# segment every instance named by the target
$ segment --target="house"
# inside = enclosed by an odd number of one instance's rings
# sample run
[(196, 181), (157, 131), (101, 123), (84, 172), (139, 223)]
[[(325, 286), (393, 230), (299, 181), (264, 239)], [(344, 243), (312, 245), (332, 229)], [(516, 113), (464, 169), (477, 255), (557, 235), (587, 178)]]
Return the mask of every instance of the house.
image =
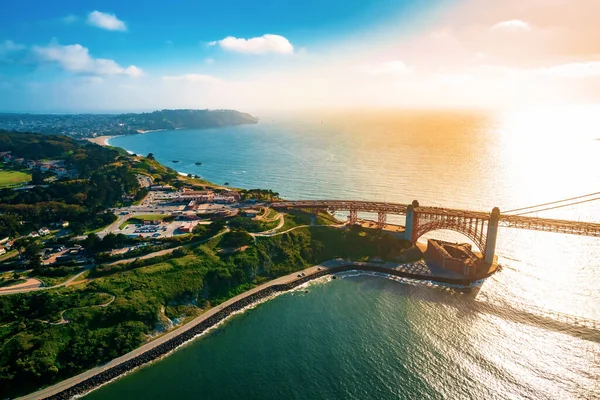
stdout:
[(40, 236), (45, 236), (49, 234), (50, 234), (50, 232), (48, 228), (44, 227), (40, 229), (39, 228), (38, 232)]
[(34, 237), (35, 238), (41, 236), (37, 233), (39, 232), (33, 231), (29, 234), (30, 237)]
[(6, 250), (4, 248), (0, 247), (0, 255), (2, 255), (6, 254)]
[(10, 151), (5, 151), (7, 152), (2, 152), (0, 153), (0, 157), (2, 158), (4, 162), (9, 162), (11, 161), (13, 157)]
[(6, 245), (9, 241), (9, 237), (4, 237), (6, 238), (0, 239), (0, 246), (2, 246)]
[(36, 161), (29, 161), (28, 160), (27, 165), (29, 169), (33, 169), (41, 165)]

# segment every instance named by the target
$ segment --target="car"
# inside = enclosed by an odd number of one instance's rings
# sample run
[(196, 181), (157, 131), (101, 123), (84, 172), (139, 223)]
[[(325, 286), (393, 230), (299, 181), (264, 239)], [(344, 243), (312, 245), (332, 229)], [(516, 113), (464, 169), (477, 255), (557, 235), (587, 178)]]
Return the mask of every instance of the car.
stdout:
[(300, 277), (298, 278), (302, 277), (302, 274), (298, 274), (297, 277)]
[(160, 235), (160, 233), (155, 233), (151, 236), (154, 237), (159, 237)]

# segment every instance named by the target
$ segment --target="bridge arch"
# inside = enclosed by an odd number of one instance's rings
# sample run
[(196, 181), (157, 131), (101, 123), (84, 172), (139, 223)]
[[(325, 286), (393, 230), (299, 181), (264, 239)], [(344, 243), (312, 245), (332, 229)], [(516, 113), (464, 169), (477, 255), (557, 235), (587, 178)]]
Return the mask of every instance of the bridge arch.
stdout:
[(412, 243), (416, 244), (418, 239), (425, 234), (437, 230), (448, 230), (462, 234), (474, 243), (479, 249), (482, 254), (485, 252), (487, 237), (486, 230), (482, 224), (457, 224), (456, 222), (444, 220), (436, 220), (420, 224), (413, 228)]

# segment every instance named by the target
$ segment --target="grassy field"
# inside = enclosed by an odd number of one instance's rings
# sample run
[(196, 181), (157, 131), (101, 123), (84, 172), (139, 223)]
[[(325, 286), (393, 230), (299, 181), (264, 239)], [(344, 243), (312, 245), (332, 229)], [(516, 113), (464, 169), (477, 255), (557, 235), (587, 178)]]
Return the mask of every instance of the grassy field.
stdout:
[(156, 214), (145, 214), (143, 215), (135, 215), (137, 216), (130, 218), (144, 221), (156, 221), (163, 220), (164, 218), (169, 216), (170, 215)]
[(31, 181), (31, 175), (27, 173), (18, 171), (14, 171), (0, 170), (0, 189), (3, 188), (18, 186), (27, 182)]
[(130, 218), (122, 223), (119, 227), (119, 229), (124, 229), (127, 225), (132, 224), (137, 224), (142, 222), (143, 221), (161, 221), (170, 216), (169, 215), (155, 214), (147, 214), (145, 215), (137, 215)]
[(11, 258), (17, 255), (18, 253), (18, 251), (16, 250), (12, 250), (2, 255), (0, 255), (0, 262)]

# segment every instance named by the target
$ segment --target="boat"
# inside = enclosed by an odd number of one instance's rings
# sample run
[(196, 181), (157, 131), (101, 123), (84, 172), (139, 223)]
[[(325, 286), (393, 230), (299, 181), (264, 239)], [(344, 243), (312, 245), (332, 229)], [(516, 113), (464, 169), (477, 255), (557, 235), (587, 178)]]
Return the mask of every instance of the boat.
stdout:
[(195, 165), (200, 165), (203, 163), (199, 162), (196, 162)]
[(173, 163), (179, 163), (179, 160), (172, 160)]
[(224, 185), (227, 186), (229, 185), (229, 182), (225, 182)]

